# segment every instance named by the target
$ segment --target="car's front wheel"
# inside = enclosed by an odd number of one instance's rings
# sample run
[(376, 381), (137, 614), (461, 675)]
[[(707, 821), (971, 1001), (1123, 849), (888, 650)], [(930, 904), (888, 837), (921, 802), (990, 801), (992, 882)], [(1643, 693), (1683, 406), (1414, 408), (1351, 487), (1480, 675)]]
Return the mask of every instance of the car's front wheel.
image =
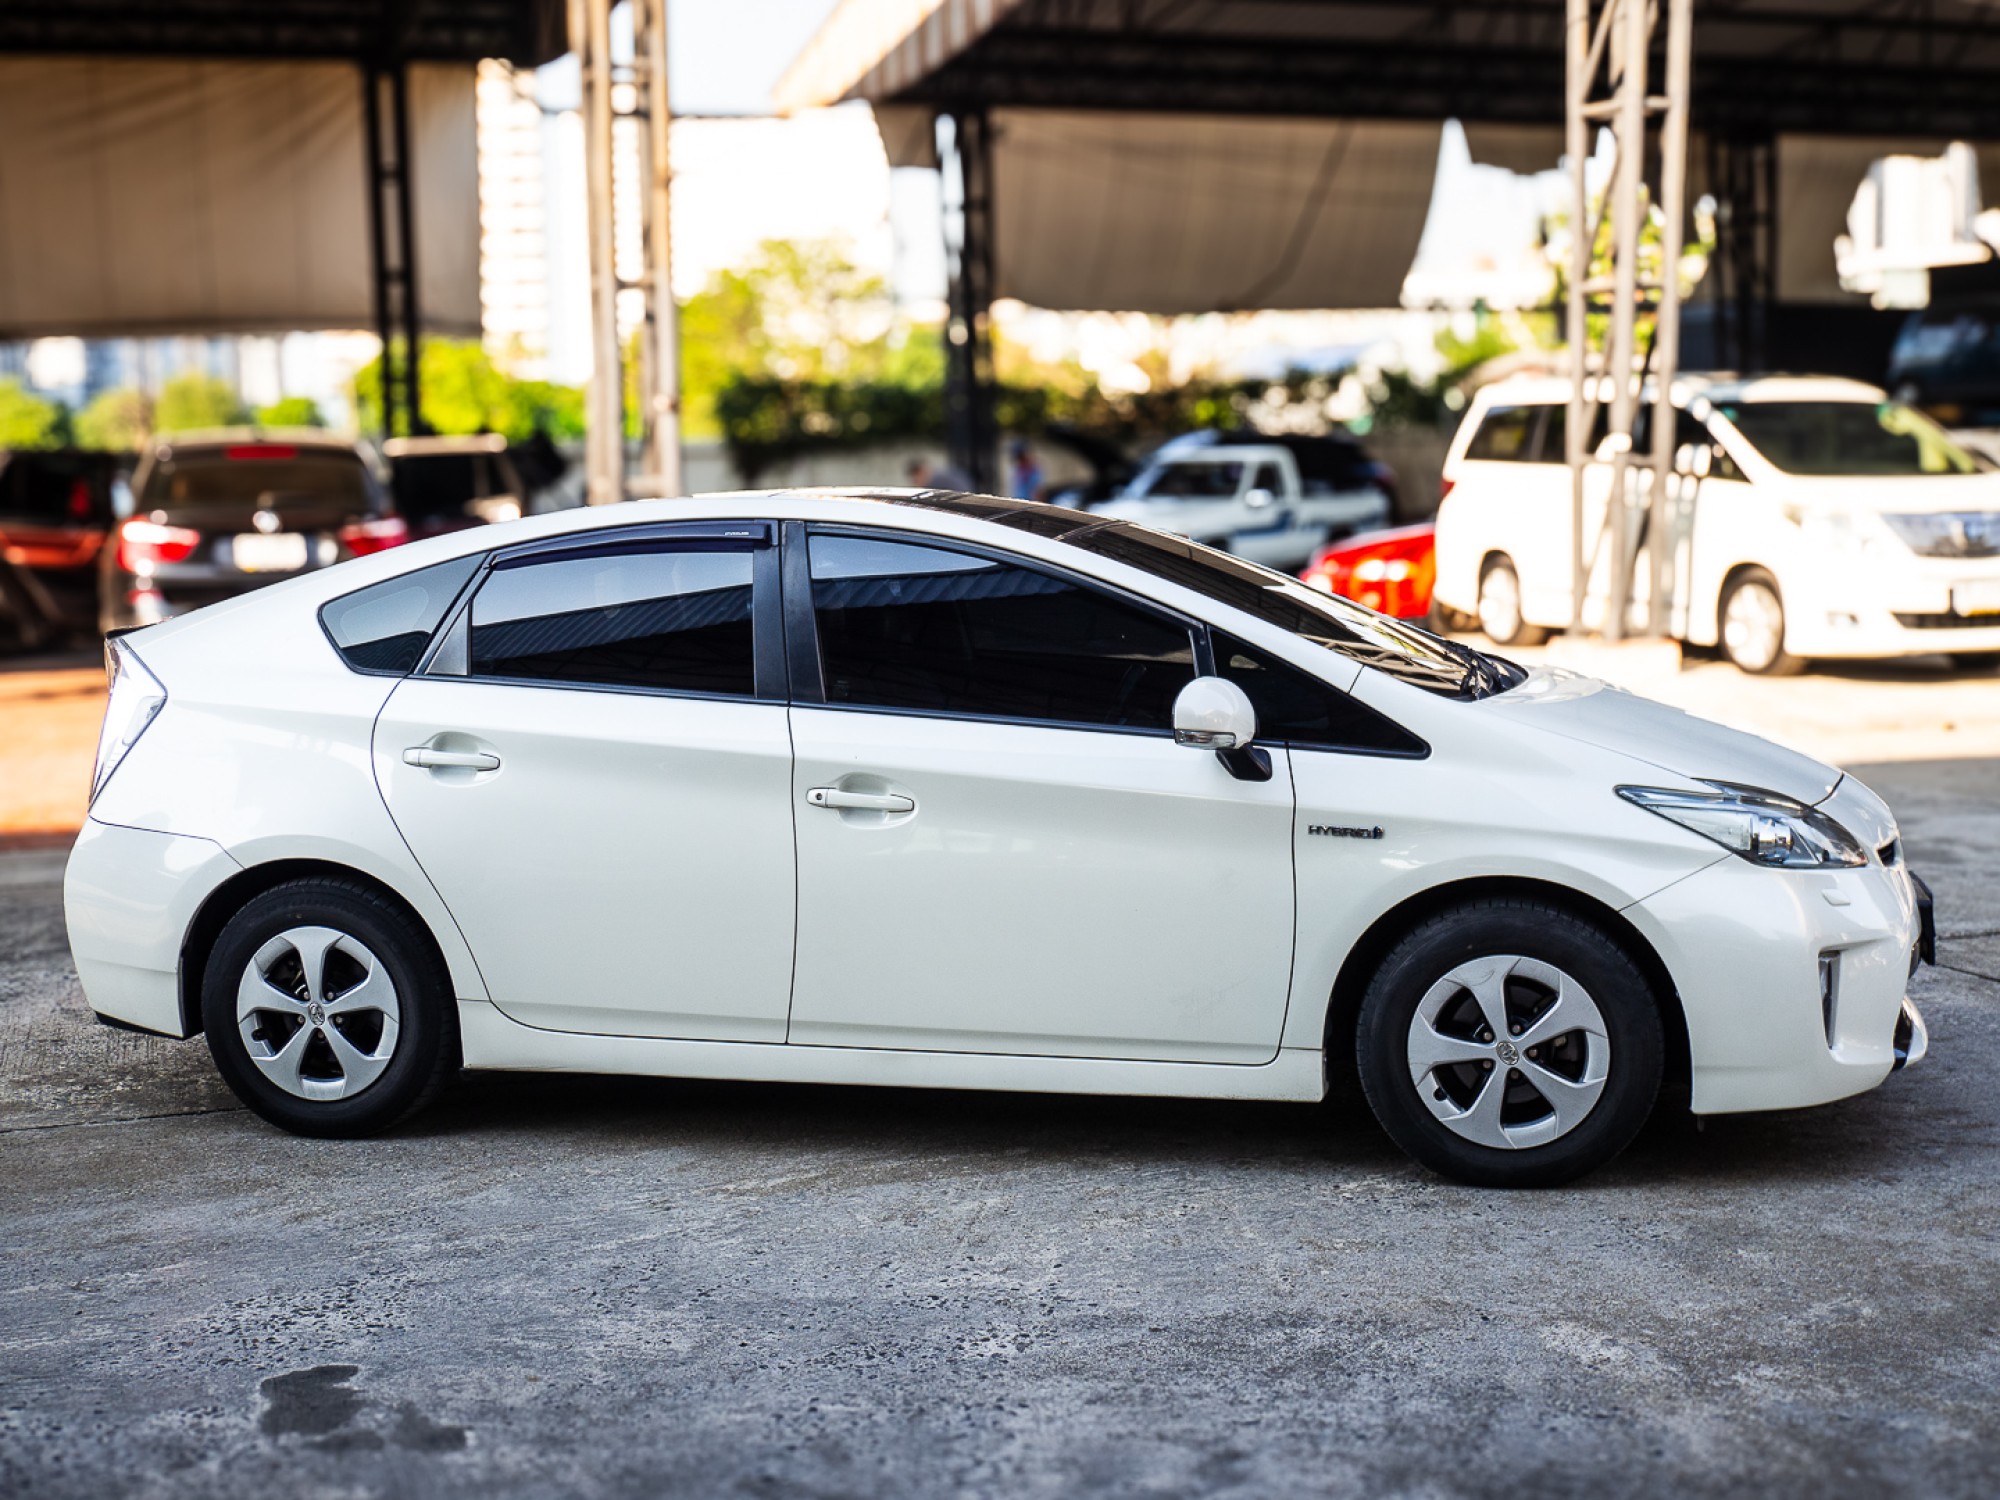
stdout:
[(239, 1098), (262, 1118), (298, 1134), (325, 1137), (360, 1137), (387, 1129), (428, 1101), (459, 1063), (459, 1042), (449, 976), (428, 937), (406, 912), (363, 884), (332, 878), (307, 878), (284, 883), (250, 900), (220, 932), (204, 972), (202, 1003), (205, 1034), (220, 1073)]
[(1571, 1179), (1616, 1157), (1646, 1122), (1659, 1092), (1665, 1051), (1660, 1011), (1647, 979), (1623, 948), (1595, 926), (1556, 906), (1528, 900), (1490, 899), (1451, 908), (1423, 922), (1392, 950), (1363, 996), (1356, 1037), (1358, 1070), (1368, 1102), (1388, 1134), (1416, 1160), (1442, 1174), (1477, 1186), (1545, 1187)]
[(1785, 650), (1786, 618), (1782, 597), (1775, 579), (1762, 568), (1750, 568), (1731, 580), (1721, 600), (1719, 626), (1720, 643), (1727, 658), (1742, 671), (1755, 675), (1776, 676), (1794, 675), (1803, 669), (1805, 662)]

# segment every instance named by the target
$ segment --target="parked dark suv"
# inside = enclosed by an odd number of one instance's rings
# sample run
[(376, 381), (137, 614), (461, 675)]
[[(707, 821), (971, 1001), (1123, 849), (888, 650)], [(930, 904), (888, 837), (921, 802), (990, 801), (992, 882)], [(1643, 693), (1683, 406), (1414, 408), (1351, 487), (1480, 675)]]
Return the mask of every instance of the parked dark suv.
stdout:
[(222, 430), (169, 435), (154, 439), (133, 477), (134, 513), (118, 527), (102, 563), (101, 621), (105, 629), (148, 624), (289, 576), (402, 543), (409, 535), (370, 463), (355, 443), (317, 431)]
[(68, 450), (0, 452), (0, 615), (5, 617), (6, 635), (13, 643), (33, 649), (93, 633), (97, 627), (99, 557), (113, 521), (113, 486), (117, 479), (118, 458), (108, 453)]

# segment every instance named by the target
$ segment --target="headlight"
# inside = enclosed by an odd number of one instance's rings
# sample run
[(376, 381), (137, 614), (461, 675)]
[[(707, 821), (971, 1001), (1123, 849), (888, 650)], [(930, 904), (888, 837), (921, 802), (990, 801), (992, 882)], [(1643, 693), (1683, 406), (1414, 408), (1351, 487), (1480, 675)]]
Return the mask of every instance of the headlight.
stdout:
[(1883, 519), (1899, 538), (1919, 555), (1934, 557), (1984, 557), (2000, 553), (2000, 513), (1972, 512), (1949, 514), (1903, 513), (1883, 515)]
[(1710, 839), (1753, 864), (1783, 868), (1855, 867), (1867, 864), (1867, 854), (1858, 841), (1830, 817), (1795, 800), (1768, 791), (1719, 782), (1707, 782), (1716, 792), (1698, 792), (1639, 786), (1617, 786), (1619, 796)]
[(108, 698), (95, 761), (91, 791), (92, 802), (125, 755), (156, 716), (166, 700), (166, 690), (143, 665), (133, 651), (115, 638), (106, 641), (106, 665), (109, 682)]

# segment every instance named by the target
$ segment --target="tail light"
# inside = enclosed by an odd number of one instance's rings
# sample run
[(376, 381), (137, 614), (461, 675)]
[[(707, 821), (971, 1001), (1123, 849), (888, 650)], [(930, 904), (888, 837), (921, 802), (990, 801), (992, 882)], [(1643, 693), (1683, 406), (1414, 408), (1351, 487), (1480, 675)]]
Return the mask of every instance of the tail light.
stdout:
[(340, 542), (355, 556), (365, 556), (407, 543), (409, 539), (407, 524), (401, 516), (391, 516), (354, 523), (344, 527), (338, 533)]
[(91, 792), (92, 801), (163, 706), (168, 696), (162, 684), (147, 670), (131, 649), (115, 637), (106, 641), (106, 667), (109, 686), (106, 708), (95, 759)]
[(118, 532), (117, 557), (120, 568), (128, 574), (149, 575), (158, 565), (179, 563), (186, 560), (200, 543), (201, 535), (198, 531), (135, 518), (123, 523)]

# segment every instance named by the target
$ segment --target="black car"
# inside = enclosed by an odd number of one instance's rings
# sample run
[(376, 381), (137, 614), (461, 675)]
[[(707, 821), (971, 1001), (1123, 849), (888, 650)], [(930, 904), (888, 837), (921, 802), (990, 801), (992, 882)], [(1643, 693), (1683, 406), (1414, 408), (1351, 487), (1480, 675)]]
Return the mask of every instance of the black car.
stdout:
[(369, 463), (355, 444), (320, 432), (227, 431), (161, 436), (145, 452), (134, 478), (134, 508), (103, 552), (100, 619), (105, 629), (148, 624), (292, 575), (405, 542), (409, 532)]
[(99, 558), (114, 518), (113, 488), (118, 478), (118, 459), (112, 454), (74, 449), (0, 452), (0, 618), (11, 644), (34, 650), (93, 633), (97, 627)]

